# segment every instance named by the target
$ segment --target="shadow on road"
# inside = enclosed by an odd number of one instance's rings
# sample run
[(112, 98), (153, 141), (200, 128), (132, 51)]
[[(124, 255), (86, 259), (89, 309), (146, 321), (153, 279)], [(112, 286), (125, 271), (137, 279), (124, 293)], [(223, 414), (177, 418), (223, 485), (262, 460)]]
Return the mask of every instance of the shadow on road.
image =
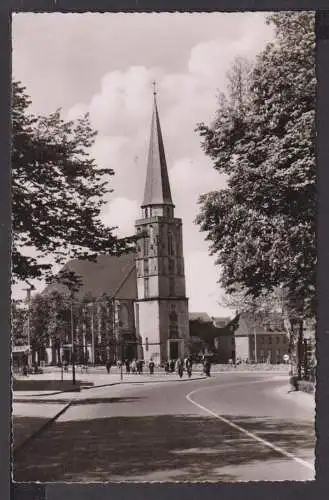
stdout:
[[(33, 441), (17, 456), (13, 466), (15, 481), (69, 481), (82, 482), (124, 480), (142, 480), (147, 476), (148, 480), (155, 476), (159, 480), (195, 480), (235, 481), (237, 477), (233, 474), (224, 474), (221, 468), (228, 466), (250, 465), (282, 458), (279, 454), (212, 417), (193, 417), (169, 415), (142, 417), (118, 417), (68, 422), (58, 422)], [(234, 422), (269, 441), (298, 456), (299, 449), (314, 450), (314, 426), (308, 423), (278, 420), (269, 418), (234, 417)]]

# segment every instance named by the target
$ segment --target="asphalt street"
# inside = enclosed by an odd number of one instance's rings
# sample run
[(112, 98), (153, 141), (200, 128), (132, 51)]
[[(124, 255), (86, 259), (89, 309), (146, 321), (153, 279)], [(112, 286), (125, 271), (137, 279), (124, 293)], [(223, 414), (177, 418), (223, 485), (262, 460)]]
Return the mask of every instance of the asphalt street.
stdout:
[(314, 413), (311, 405), (302, 405), (282, 391), (287, 387), (287, 377), (282, 375), (234, 373), (222, 373), (209, 379), (181, 382), (154, 383), (96, 388), (79, 393), (70, 407), (55, 423), (29, 443), (14, 459), (14, 481), (72, 481), (76, 482), (141, 481), (209, 481), (314, 480), (314, 448), (315, 444)]

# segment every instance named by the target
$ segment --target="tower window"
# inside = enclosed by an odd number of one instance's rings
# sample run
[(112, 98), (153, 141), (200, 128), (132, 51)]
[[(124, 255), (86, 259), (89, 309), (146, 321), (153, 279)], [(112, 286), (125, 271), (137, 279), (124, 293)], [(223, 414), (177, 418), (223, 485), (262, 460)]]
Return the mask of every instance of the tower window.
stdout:
[(148, 278), (144, 278), (144, 298), (148, 298), (149, 296), (149, 280)]
[(173, 236), (171, 232), (169, 232), (168, 235), (168, 253), (169, 255), (173, 255)]
[(169, 259), (169, 274), (173, 274), (174, 272), (174, 259)]
[(148, 237), (145, 237), (144, 240), (144, 255), (147, 256), (148, 256), (149, 252), (149, 241)]
[(144, 274), (147, 275), (148, 275), (149, 271), (149, 268), (148, 261), (146, 258), (144, 261)]

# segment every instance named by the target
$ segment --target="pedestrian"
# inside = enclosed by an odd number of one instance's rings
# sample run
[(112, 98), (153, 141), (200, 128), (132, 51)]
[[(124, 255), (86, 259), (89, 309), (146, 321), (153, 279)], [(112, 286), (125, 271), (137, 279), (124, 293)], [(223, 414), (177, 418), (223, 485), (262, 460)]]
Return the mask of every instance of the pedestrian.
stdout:
[(170, 361), (170, 372), (173, 373), (175, 369), (175, 362), (172, 358)]
[(111, 361), (109, 360), (107, 360), (105, 365), (106, 367), (107, 373), (110, 374), (111, 365)]
[(180, 378), (182, 378), (184, 369), (183, 363), (182, 359), (178, 358), (176, 362), (176, 368), (177, 374), (178, 374)]
[(167, 361), (165, 361), (164, 365), (165, 373), (168, 374), (169, 372), (169, 362)]
[(136, 361), (137, 360), (133, 359), (131, 365), (131, 369), (133, 374), (136, 374), (137, 370), (137, 366)]
[(204, 362), (204, 372), (207, 377), (210, 377), (210, 373), (211, 365), (209, 358), (206, 358)]
[(125, 360), (126, 374), (130, 374), (130, 361), (127, 359)]
[(149, 366), (150, 375), (153, 375), (154, 373), (154, 367), (155, 365), (153, 359), (150, 359)]
[(192, 362), (190, 358), (186, 358), (186, 362), (185, 365), (188, 376), (190, 378), (192, 374)]
[(140, 374), (142, 373), (142, 367), (141, 362), (142, 364), (141, 360), (137, 360), (136, 363), (136, 365), (137, 373)]

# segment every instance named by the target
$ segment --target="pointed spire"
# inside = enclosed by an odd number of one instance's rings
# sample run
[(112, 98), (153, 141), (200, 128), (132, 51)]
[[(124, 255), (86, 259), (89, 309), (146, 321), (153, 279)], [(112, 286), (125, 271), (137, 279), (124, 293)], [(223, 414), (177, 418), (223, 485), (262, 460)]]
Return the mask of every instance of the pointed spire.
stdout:
[(167, 167), (159, 117), (156, 96), (156, 82), (153, 82), (153, 89), (154, 101), (149, 148), (147, 170), (146, 180), (142, 207), (157, 205), (168, 205), (173, 206)]

